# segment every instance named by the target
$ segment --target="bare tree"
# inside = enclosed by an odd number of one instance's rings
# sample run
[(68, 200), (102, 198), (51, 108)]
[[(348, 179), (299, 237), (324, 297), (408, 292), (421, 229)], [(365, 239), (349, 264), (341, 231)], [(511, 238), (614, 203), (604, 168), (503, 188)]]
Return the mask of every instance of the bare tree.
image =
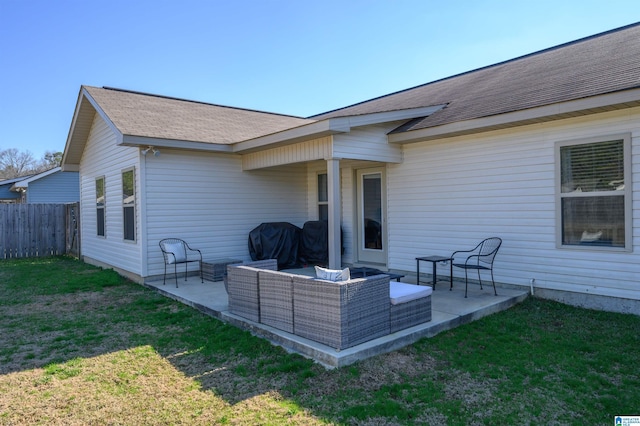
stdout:
[(33, 173), (36, 167), (36, 161), (35, 161), (32, 153), (28, 151), (20, 151), (15, 148), (10, 148), (5, 150), (0, 151), (0, 179), (9, 179), (24, 176)]
[(4, 150), (0, 150), (0, 180), (10, 179), (35, 174), (43, 172), (51, 169), (60, 166), (63, 153), (61, 152), (47, 151), (41, 160), (35, 160), (32, 153), (28, 151), (20, 151), (14, 148)]

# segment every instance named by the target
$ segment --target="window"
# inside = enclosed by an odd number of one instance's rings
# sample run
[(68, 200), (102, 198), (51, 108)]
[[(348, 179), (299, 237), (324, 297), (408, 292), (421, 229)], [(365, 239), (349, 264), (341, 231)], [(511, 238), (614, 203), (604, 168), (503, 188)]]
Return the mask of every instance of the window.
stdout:
[(104, 177), (96, 178), (96, 207), (97, 229), (97, 236), (105, 236), (105, 181)]
[(318, 212), (318, 220), (328, 220), (328, 182), (327, 173), (318, 174)]
[(123, 221), (124, 239), (126, 240), (135, 241), (136, 230), (135, 227), (135, 178), (134, 169), (123, 171), (122, 175), (123, 195)]
[(558, 217), (560, 222), (558, 239), (560, 246), (630, 249), (631, 215), (630, 168), (630, 137), (626, 135), (609, 138), (594, 139), (578, 142), (564, 142), (557, 145), (559, 181)]

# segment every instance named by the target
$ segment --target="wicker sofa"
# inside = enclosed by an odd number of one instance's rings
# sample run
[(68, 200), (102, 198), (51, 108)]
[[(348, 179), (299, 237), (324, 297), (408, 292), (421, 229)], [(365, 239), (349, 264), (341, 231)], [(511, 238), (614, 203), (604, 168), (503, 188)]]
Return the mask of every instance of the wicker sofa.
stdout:
[(227, 276), (225, 279), (225, 285), (229, 300), (229, 309), (232, 313), (255, 322), (260, 322), (260, 316), (258, 278), (258, 273), (262, 270), (266, 270), (277, 271), (277, 259), (267, 259), (269, 260), (257, 261), (243, 264), (239, 267), (230, 265), (227, 266)]
[[(341, 350), (431, 320), (431, 301), (430, 288), (401, 283), (390, 282), (388, 274), (335, 282), (316, 279), (312, 277), (276, 271), (275, 261), (262, 261), (239, 265), (228, 265), (227, 290), (229, 297), (229, 309), (231, 313)], [(412, 298), (404, 295), (399, 299), (393, 299), (394, 290), (399, 289), (419, 292), (421, 296)]]

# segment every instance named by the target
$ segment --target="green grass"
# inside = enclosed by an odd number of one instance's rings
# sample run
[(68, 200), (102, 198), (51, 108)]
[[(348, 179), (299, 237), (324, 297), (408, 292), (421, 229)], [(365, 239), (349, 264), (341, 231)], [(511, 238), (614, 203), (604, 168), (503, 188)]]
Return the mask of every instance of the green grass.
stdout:
[(640, 414), (640, 317), (586, 310), (532, 298), (511, 309), (414, 344), (396, 352), (382, 355), (339, 369), (327, 370), (300, 356), (285, 351), (251, 335), (122, 278), (114, 272), (93, 267), (69, 258), (0, 260), (0, 425), (27, 424), (352, 424), (359, 425), (422, 424), (569, 424), (610, 425), (617, 414)]

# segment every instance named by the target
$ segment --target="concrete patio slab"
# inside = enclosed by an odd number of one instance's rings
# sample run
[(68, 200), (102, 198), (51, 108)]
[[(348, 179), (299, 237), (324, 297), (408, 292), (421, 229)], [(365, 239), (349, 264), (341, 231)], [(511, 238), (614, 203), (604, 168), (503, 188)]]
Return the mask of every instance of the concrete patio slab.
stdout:
[(525, 291), (509, 288), (498, 288), (498, 296), (493, 295), (493, 288), (485, 286), (482, 291), (478, 285), (470, 285), (468, 297), (464, 298), (464, 284), (455, 283), (452, 292), (440, 285), (432, 294), (432, 320), (428, 322), (339, 351), (328, 346), (231, 314), (228, 310), (228, 298), (222, 281), (201, 283), (199, 277), (188, 277), (187, 281), (179, 278), (177, 289), (174, 280), (168, 280), (164, 286), (162, 280), (146, 282), (146, 286), (211, 316), (248, 331), (257, 336), (266, 339), (290, 352), (295, 352), (312, 359), (329, 368), (341, 367), (380, 354), (390, 352), (411, 344), (422, 338), (432, 337), (439, 333), (476, 320), (488, 315), (507, 309), (524, 300), (529, 294)]

